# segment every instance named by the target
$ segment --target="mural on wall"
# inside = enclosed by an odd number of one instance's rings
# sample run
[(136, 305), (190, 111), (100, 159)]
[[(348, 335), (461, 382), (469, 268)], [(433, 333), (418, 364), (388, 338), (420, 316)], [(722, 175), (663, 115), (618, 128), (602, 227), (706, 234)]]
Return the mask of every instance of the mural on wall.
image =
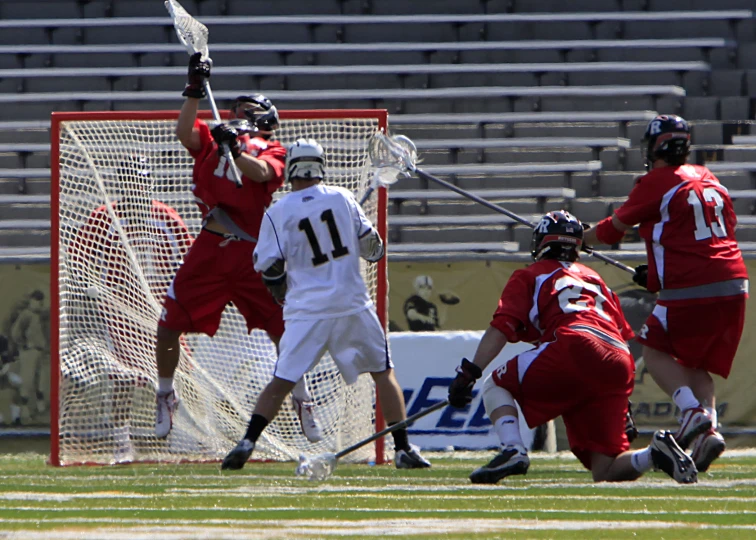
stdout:
[(50, 326), (49, 283), (49, 266), (43, 265), (0, 265), (0, 295), (3, 299), (0, 309), (0, 427), (49, 426)]

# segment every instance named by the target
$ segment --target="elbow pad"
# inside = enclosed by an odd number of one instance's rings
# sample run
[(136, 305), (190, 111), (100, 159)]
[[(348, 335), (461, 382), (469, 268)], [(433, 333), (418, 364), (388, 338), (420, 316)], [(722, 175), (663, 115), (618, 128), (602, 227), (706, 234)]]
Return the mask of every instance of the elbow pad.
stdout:
[(366, 260), (370, 262), (377, 262), (384, 256), (385, 251), (383, 242), (378, 232), (374, 229), (369, 229), (371, 230), (359, 239), (360, 249), (360, 255)]
[(285, 264), (283, 260), (279, 259), (270, 267), (262, 273), (262, 278), (265, 285), (279, 304), (283, 304), (287, 290), (287, 275), (285, 269)]

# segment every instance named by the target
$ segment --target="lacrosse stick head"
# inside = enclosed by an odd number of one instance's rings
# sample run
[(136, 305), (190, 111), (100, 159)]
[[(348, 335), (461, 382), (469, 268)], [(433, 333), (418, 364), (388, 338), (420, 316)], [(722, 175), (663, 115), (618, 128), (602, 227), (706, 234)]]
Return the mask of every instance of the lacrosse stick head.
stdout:
[(172, 18), (177, 36), (180, 42), (187, 50), (190, 55), (195, 53), (200, 52), (203, 59), (209, 58), (208, 45), (209, 32), (206, 26), (199, 22), (193, 17), (175, 0), (165, 0), (165, 6)]
[(417, 150), (415, 145), (408, 137), (401, 135), (389, 137), (382, 131), (374, 134), (369, 143), (368, 151), (374, 171), (374, 183), (380, 186), (392, 185), (401, 177), (409, 176), (409, 172), (414, 170), (417, 159)]
[(296, 469), (296, 476), (304, 477), (311, 481), (322, 481), (330, 477), (337, 465), (337, 456), (333, 453), (324, 453), (310, 458), (303, 454), (299, 456), (299, 464)]

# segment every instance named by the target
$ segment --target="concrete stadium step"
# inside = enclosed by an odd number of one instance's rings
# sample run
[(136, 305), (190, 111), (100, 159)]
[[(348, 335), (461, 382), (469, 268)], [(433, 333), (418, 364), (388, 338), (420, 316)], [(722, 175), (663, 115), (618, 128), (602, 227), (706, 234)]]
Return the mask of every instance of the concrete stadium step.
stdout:
[(3, 228), (4, 221), (0, 221), (0, 247), (35, 247), (50, 246), (51, 240), (50, 230), (39, 228), (15, 228), (13, 227)]
[[(48, 197), (48, 203), (12, 203), (4, 201), (0, 194), (0, 228), (2, 228), (2, 220), (22, 220), (26, 219), (39, 220), (49, 219), (51, 210)], [(26, 198), (26, 195), (21, 196)]]
[(50, 194), (51, 189), (49, 179), (27, 179), (25, 183), (17, 179), (6, 179), (0, 178), (0, 194), (5, 195), (23, 193), (35, 195), (44, 194)]

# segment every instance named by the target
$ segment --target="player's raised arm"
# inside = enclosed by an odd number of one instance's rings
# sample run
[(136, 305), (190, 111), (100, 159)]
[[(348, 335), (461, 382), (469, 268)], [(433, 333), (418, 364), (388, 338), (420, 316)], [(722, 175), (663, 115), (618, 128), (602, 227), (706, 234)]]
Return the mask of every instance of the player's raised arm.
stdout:
[(210, 77), (211, 65), (209, 59), (203, 60), (200, 53), (196, 53), (189, 58), (187, 83), (182, 95), (187, 98), (182, 106), (177, 123), (175, 132), (178, 139), (185, 148), (196, 151), (201, 148), (201, 143), (199, 131), (195, 126), (195, 122), (201, 99), (205, 97), (204, 81)]

